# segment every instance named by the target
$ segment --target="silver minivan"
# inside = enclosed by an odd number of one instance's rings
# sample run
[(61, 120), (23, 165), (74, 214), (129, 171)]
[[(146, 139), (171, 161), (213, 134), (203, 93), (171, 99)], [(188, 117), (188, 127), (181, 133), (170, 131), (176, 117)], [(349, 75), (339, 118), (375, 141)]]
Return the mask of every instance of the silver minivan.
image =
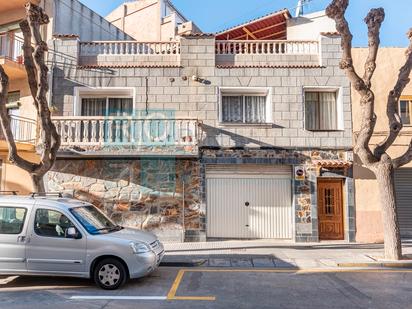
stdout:
[(68, 276), (73, 277), (92, 278), (100, 288), (111, 290), (117, 289), (129, 279), (144, 277), (156, 269), (159, 265), (164, 254), (163, 246), (155, 235), (135, 229), (124, 228), (115, 224), (99, 210), (91, 204), (84, 202), (59, 196), (0, 196), (0, 275)]

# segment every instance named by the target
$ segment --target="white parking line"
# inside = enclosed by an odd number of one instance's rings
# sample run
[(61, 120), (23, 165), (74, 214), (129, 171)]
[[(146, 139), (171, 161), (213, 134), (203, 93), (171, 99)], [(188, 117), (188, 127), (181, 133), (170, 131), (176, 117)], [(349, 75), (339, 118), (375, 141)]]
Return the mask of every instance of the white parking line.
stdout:
[(167, 300), (167, 296), (73, 296), (69, 299), (76, 300)]

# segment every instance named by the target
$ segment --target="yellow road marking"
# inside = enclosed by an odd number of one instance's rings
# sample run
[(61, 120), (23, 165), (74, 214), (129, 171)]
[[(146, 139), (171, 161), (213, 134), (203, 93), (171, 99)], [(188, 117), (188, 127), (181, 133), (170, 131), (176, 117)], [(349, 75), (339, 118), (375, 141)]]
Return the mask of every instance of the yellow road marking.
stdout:
[(222, 269), (208, 268), (196, 268), (192, 269), (180, 269), (173, 283), (171, 288), (168, 293), (167, 300), (180, 300), (203, 301), (215, 301), (217, 297), (209, 296), (176, 296), (177, 291), (181, 283), (186, 272), (204, 272), (217, 273), (221, 272), (244, 273), (282, 273), (297, 274), (324, 273), (412, 273), (412, 269), (341, 269), (337, 268), (323, 269), (296, 269), (292, 268), (276, 269), (230, 269), (226, 268)]
[(176, 296), (177, 291), (180, 284), (182, 280), (184, 275), (187, 270), (179, 270), (178, 274), (177, 275), (167, 296), (167, 300), (185, 300), (206, 301), (213, 301), (217, 298), (214, 297), (204, 296)]

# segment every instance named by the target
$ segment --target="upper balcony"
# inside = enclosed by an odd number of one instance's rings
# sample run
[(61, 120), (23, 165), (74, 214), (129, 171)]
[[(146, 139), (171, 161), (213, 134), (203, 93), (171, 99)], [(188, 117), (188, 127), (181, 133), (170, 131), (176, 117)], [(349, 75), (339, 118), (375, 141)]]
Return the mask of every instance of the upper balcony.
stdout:
[(0, 63), (4, 68), (10, 79), (18, 79), (26, 77), (26, 72), (24, 66), (24, 59), (22, 47), (23, 47), (23, 40), (17, 36), (15, 32), (10, 32), (6, 33), (0, 34)]
[(319, 64), (319, 54), (320, 50), (318, 41), (299, 41), (277, 40), (258, 40), (250, 41), (228, 40), (216, 41), (216, 65), (223, 66), (284, 66), (315, 65)]
[(159, 65), (164, 66), (176, 66), (180, 65), (180, 42), (148, 42), (126, 41), (95, 41), (93, 42), (80, 42), (79, 51), (80, 58), (79, 60), (79, 64), (85, 66), (89, 65), (106, 66), (129, 65), (140, 66), (138, 65), (151, 66)]

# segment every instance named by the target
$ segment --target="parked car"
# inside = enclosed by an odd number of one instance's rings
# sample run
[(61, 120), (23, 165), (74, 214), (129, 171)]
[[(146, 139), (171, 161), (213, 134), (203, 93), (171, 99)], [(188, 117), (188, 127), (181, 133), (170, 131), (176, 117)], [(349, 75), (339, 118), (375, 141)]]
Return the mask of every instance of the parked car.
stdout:
[(156, 236), (150, 233), (135, 229), (125, 228), (115, 224), (97, 208), (88, 203), (68, 198), (32, 195), (34, 196), (0, 196), (0, 275), (68, 276), (73, 277), (92, 278), (99, 287), (110, 290), (117, 289), (129, 279), (144, 277), (155, 270), (159, 265), (164, 254), (163, 246)]

